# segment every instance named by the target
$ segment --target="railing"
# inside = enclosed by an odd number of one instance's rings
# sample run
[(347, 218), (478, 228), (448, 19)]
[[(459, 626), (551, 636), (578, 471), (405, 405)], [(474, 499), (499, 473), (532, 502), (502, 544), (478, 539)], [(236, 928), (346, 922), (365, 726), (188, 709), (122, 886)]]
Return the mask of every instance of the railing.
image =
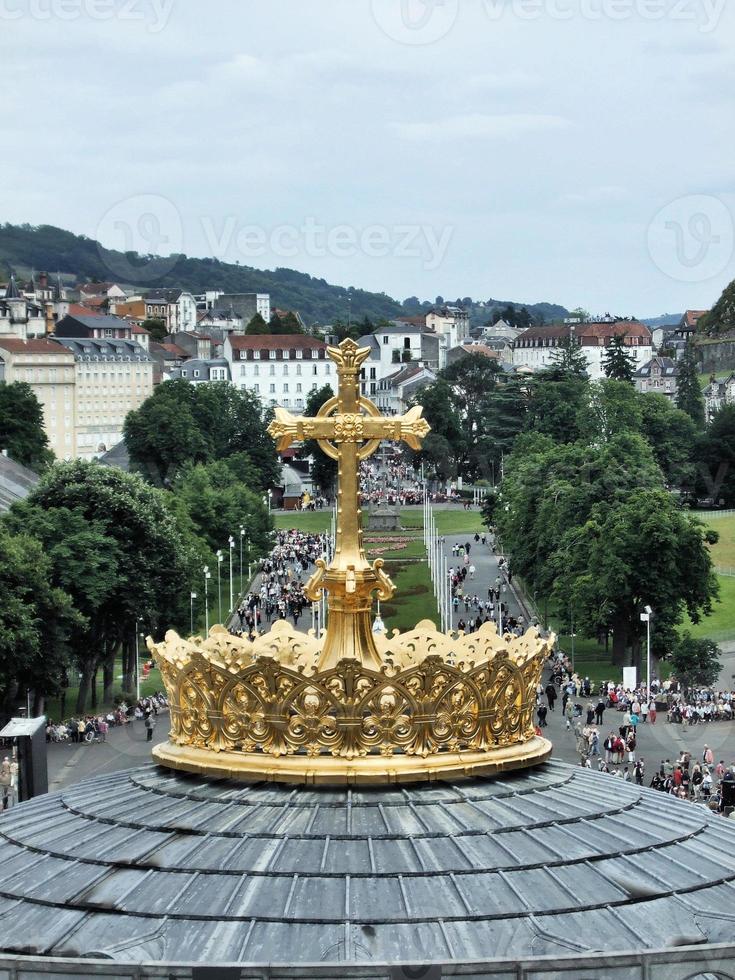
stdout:
[(728, 577), (735, 577), (735, 567), (726, 568), (717, 566), (713, 569), (717, 575)]

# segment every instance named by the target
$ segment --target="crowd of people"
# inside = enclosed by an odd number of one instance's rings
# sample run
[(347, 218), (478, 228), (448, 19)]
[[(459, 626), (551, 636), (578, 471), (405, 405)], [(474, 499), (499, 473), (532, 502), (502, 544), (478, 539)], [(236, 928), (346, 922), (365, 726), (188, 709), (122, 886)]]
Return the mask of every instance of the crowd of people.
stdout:
[(106, 741), (107, 735), (112, 728), (123, 726), (139, 720), (144, 722), (148, 740), (151, 740), (157, 717), (160, 712), (168, 708), (167, 696), (162, 692), (157, 692), (150, 696), (142, 698), (130, 705), (123, 701), (115, 708), (102, 714), (89, 714), (78, 717), (74, 716), (65, 721), (57, 722), (48, 718), (46, 729), (46, 742), (65, 742), (80, 744)]
[(314, 618), (314, 628), (318, 627), (318, 607), (312, 607), (304, 592), (304, 582), (310, 574), (317, 559), (325, 555), (328, 545), (328, 536), (324, 534), (311, 534), (294, 529), (278, 531), (275, 545), (268, 556), (260, 561), (260, 585), (258, 590), (249, 592), (242, 600), (236, 610), (230, 630), (234, 635), (245, 636), (252, 640), (262, 633), (273, 620), (290, 618), (297, 627), (306, 608)]
[[(705, 744), (698, 760), (688, 751), (683, 751), (675, 761), (665, 759), (647, 776), (645, 759), (638, 752), (640, 726), (655, 726), (659, 713), (666, 706), (665, 716), (668, 723), (699, 724), (731, 719), (735, 692), (706, 690), (682, 693), (675, 681), (652, 681), (650, 692), (644, 686), (632, 691), (613, 681), (601, 682), (596, 689), (588, 677), (580, 678), (570, 661), (560, 650), (550, 657), (548, 683), (537, 687), (536, 708), (539, 733), (548, 725), (548, 713), (556, 711), (556, 702), (560, 701), (566, 731), (574, 735), (581, 765), (642, 785), (648, 785), (655, 790), (708, 806), (720, 812), (725, 809), (727, 792), (722, 783), (735, 782), (735, 765), (727, 765), (723, 759), (716, 761), (712, 748)], [(603, 727), (606, 712), (615, 712), (613, 723)]]

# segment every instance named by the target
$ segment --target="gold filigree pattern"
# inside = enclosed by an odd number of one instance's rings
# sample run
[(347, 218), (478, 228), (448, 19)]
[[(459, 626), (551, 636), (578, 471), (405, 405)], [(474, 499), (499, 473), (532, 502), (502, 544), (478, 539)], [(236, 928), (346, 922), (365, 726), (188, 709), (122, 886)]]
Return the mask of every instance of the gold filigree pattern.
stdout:
[(322, 639), (298, 632), (285, 621), (277, 621), (270, 633), (253, 643), (215, 627), (206, 640), (185, 640), (171, 632), (162, 644), (148, 643), (164, 677), (171, 708), (171, 744), (235, 755), (234, 771), (249, 771), (249, 756), (302, 757), (312, 768), (320, 757), (331, 757), (352, 765), (359, 759), (377, 755), (388, 763), (399, 755), (425, 760), (444, 754), (470, 753), (491, 755), (500, 748), (521, 747), (536, 737), (533, 720), (536, 686), (555, 637), (542, 638), (534, 628), (521, 637), (500, 637), (489, 623), (470, 636), (440, 633), (428, 619), (410, 632), (380, 639), (385, 663), (380, 670), (369, 669), (355, 660), (343, 660), (335, 667), (323, 671), (317, 667)]

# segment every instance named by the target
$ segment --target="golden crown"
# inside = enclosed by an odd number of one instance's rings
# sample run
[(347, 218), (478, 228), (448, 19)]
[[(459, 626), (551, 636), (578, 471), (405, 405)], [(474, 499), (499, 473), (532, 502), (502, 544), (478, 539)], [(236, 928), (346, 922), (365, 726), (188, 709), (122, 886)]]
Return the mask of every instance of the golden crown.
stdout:
[(485, 774), (537, 763), (550, 754), (550, 743), (535, 736), (533, 717), (537, 684), (554, 638), (542, 639), (534, 628), (521, 637), (498, 635), (493, 624), (485, 624), (474, 634), (441, 634), (430, 621), (422, 621), (412, 632), (375, 637), (383, 665), (376, 671), (351, 658), (323, 671), (317, 665), (324, 646), (313, 630), (304, 635), (282, 620), (254, 643), (214, 626), (208, 638), (182, 639), (171, 631), (161, 645), (150, 644), (168, 692), (171, 715), (170, 742), (153, 750), (160, 763), (193, 772), (217, 773), (222, 776), (311, 783), (412, 781), (456, 775)]
[(374, 404), (360, 395), (356, 378), (360, 363), (369, 352), (348, 339), (328, 352), (337, 365), (339, 392), (311, 419), (299, 418), (280, 408), (269, 430), (282, 452), (297, 439), (316, 438), (322, 450), (338, 462), (337, 518), (334, 557), (328, 567), (321, 558), (304, 591), (312, 601), (327, 595), (328, 623), (320, 635), (298, 632), (283, 620), (254, 642), (230, 635), (223, 627), (214, 627), (207, 638), (183, 639), (171, 631), (160, 645), (147, 641), (163, 675), (171, 710), (170, 741), (153, 749), (159, 763), (183, 770), (239, 778), (312, 783), (366, 783), (425, 780), (458, 775), (480, 775), (537, 764), (550, 755), (551, 743), (536, 735), (533, 723), (536, 689), (554, 638), (543, 639), (534, 628), (521, 637), (499, 635), (490, 622), (471, 635), (438, 632), (431, 621), (423, 621), (411, 632), (387, 636), (372, 631), (372, 596), (388, 600), (395, 589), (379, 558), (371, 566), (363, 551), (359, 497), (359, 464), (385, 440), (403, 441), (417, 450), (429, 429), (418, 406), (399, 417), (383, 418)]

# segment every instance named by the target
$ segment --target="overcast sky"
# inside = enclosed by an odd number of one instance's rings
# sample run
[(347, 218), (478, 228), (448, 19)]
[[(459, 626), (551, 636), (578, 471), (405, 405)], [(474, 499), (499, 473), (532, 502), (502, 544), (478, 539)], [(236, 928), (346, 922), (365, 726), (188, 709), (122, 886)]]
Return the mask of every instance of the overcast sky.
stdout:
[(54, 224), (99, 238), (109, 247), (208, 255), (263, 268), (286, 265), (340, 284), (385, 291), (394, 296), (508, 298), (644, 316), (709, 306), (735, 274), (735, 2), (728, 0), (249, 0), (0, 0), (0, 81), (1, 89), (0, 220)]

